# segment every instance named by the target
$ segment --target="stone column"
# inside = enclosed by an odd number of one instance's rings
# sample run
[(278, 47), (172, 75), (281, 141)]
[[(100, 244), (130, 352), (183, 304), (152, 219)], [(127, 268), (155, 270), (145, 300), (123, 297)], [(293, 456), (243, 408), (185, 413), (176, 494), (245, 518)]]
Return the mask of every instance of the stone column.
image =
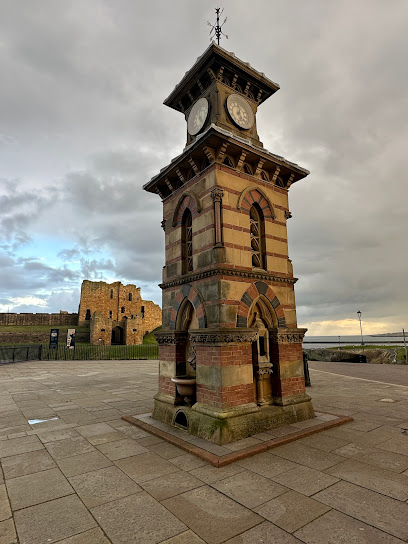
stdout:
[(215, 247), (223, 247), (222, 238), (222, 227), (221, 214), (222, 198), (224, 194), (223, 189), (216, 187), (211, 191), (211, 195), (213, 199), (214, 203), (214, 211), (215, 233)]
[(154, 333), (159, 345), (159, 383), (158, 394), (154, 397), (165, 402), (174, 404), (176, 400), (176, 389), (175, 385), (170, 379), (176, 376), (185, 375), (186, 369), (186, 347), (188, 335), (186, 331), (170, 331), (164, 332)]
[(207, 329), (205, 330), (190, 331), (192, 341), (196, 347), (196, 372), (197, 388), (196, 392), (197, 403), (193, 409), (217, 413), (248, 407), (254, 408), (254, 386), (252, 356), (252, 343), (257, 337), (257, 332), (249, 329), (241, 331), (235, 329), (231, 330), (221, 330), (211, 331)]
[(273, 364), (272, 385), (273, 399), (273, 403), (277, 405), (284, 406), (301, 403), (311, 399), (305, 392), (305, 383), (303, 367), (303, 357), (302, 342), (306, 329), (281, 329), (272, 332), (270, 337), (271, 343), (271, 352)]

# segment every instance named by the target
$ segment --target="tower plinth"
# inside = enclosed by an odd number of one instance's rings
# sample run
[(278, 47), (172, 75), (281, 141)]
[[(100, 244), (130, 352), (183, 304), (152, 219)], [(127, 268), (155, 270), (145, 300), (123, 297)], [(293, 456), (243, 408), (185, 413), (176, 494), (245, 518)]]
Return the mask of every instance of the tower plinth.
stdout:
[[(162, 284), (163, 332), (158, 334), (160, 367), (159, 390), (155, 398), (154, 417), (170, 425), (176, 425), (197, 436), (222, 444), (276, 427), (313, 417), (313, 407), (305, 389), (303, 369), (302, 340), (306, 330), (297, 328), (293, 269), (288, 253), (286, 221), (290, 216), (287, 193), (291, 185), (310, 174), (306, 169), (264, 149), (256, 129), (257, 106), (279, 89), (278, 85), (232, 54), (212, 43), (165, 101), (166, 105), (183, 113), (187, 122), (187, 141), (184, 151), (143, 188), (158, 195), (162, 198), (166, 257)], [(184, 378), (193, 384), (193, 395), (183, 396), (173, 378)]]

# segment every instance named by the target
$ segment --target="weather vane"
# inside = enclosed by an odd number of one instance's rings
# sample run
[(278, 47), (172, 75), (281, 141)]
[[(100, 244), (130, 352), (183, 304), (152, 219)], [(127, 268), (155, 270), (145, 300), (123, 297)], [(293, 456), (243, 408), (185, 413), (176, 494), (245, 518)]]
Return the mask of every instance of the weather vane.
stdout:
[(208, 24), (211, 28), (210, 34), (210, 38), (211, 40), (214, 36), (217, 40), (217, 44), (219, 45), (221, 35), (225, 36), (227, 40), (228, 39), (227, 35), (223, 33), (222, 28), (227, 21), (227, 17), (226, 17), (221, 25), (219, 23), (219, 19), (224, 10), (224, 7), (221, 11), (221, 8), (217, 8), (215, 9), (217, 18), (216, 21), (216, 25), (212, 25), (211, 23), (207, 21)]

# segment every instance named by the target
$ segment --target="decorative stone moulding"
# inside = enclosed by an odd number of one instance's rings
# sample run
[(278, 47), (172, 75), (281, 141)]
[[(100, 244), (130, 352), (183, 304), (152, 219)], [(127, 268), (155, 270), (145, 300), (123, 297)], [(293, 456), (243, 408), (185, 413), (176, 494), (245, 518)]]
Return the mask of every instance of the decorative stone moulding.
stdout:
[(288, 329), (286, 330), (281, 330), (272, 332), (271, 335), (272, 340), (280, 344), (294, 344), (294, 343), (298, 344), (303, 342), (304, 336), (308, 329)]
[(190, 331), (191, 339), (192, 343), (209, 344), (241, 343), (246, 342), (250, 343), (257, 340), (258, 334), (255, 330), (251, 331), (245, 330), (230, 329), (222, 332), (214, 332), (208, 331), (204, 332), (200, 331)]

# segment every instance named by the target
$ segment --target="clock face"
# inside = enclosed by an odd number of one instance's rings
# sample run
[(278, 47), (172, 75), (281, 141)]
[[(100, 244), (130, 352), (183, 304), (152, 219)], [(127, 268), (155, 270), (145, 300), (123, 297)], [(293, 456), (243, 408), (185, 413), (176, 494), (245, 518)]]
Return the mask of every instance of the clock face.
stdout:
[(187, 124), (187, 128), (188, 132), (191, 136), (198, 134), (203, 127), (207, 119), (209, 111), (209, 104), (207, 98), (200, 98), (193, 106), (188, 116)]
[(250, 105), (243, 97), (238, 94), (232, 94), (227, 97), (226, 103), (226, 107), (229, 114), (233, 122), (239, 127), (246, 130), (250, 129), (254, 123), (254, 114), (252, 109)]

